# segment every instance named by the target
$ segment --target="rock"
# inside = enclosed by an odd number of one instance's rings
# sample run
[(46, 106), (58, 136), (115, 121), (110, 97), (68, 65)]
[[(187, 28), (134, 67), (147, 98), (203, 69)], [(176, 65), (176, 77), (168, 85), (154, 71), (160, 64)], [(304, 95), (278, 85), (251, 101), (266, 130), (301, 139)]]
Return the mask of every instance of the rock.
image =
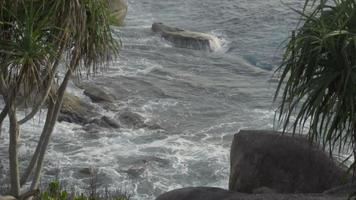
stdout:
[(72, 123), (82, 124), (86, 124), (90, 122), (92, 118), (93, 118), (99, 115), (98, 113), (93, 112), (94, 108), (94, 107), (78, 98), (78, 97), (68, 93), (65, 93), (62, 106), (59, 117), (58, 116), (58, 121), (64, 121)]
[(92, 101), (96, 103), (107, 102), (111, 103), (115, 101), (115, 97), (105, 90), (103, 87), (97, 86), (93, 84), (86, 84), (88, 85), (83, 85), (82, 87), (84, 90), (84, 94), (89, 97)]
[(326, 191), (324, 191), (324, 194), (336, 196), (348, 196), (352, 194), (356, 194), (356, 182), (352, 182), (354, 183), (350, 183), (333, 188)]
[(106, 127), (116, 128), (120, 128), (120, 126), (115, 120), (110, 118), (106, 116), (102, 116), (104, 117), (101, 117), (101, 120), (109, 126)]
[(97, 174), (97, 170), (96, 170), (92, 168), (83, 168), (79, 170), (79, 172), (81, 175), (88, 176), (92, 176), (96, 174)]
[(226, 199), (232, 195), (234, 193), (229, 191), (218, 188), (210, 187), (187, 187), (189, 188), (184, 188), (171, 191), (168, 192), (161, 195), (156, 198), (156, 200), (221, 200)]
[(126, 17), (128, 7), (125, 1), (123, 0), (108, 0), (111, 13), (111, 17), (115, 20), (111, 22), (113, 24), (119, 26), (123, 25), (125, 17)]
[(120, 122), (129, 128), (141, 128), (146, 127), (145, 123), (144, 122), (144, 118), (138, 114), (129, 111), (125, 111), (119, 115), (119, 118)]
[(270, 131), (248, 131), (244, 130), (235, 135), (231, 146), (230, 161), (230, 171), (229, 190), (250, 193), (255, 189), (262, 187), (267, 187), (279, 193), (319, 193), (342, 184), (346, 173), (331, 160), (328, 155), (315, 146), (311, 145), (305, 137), (299, 136), (295, 136), (281, 135), (281, 133)]
[(9, 195), (3, 196), (0, 195), (0, 200), (16, 200), (16, 198), (12, 196)]
[(118, 117), (121, 124), (123, 126), (127, 128), (135, 128), (133, 129), (146, 128), (152, 130), (156, 130), (161, 129), (163, 128), (159, 125), (155, 123), (149, 122), (145, 123), (145, 118), (138, 114), (130, 111), (124, 111), (123, 113), (119, 114), (119, 117)]
[(113, 128), (115, 129), (120, 128), (120, 125), (114, 120), (106, 116), (102, 116), (101, 118), (97, 118), (92, 120), (92, 121), (89, 122), (89, 124), (95, 124), (99, 126), (99, 127), (108, 128)]
[(209, 34), (197, 32), (187, 31), (179, 28), (167, 26), (162, 23), (153, 23), (152, 27), (152, 31), (160, 35), (161, 37), (170, 42), (175, 46), (181, 48), (187, 48), (191, 49), (200, 50), (214, 51), (220, 48), (221, 48), (220, 40), (215, 36)]
[(100, 133), (101, 129), (102, 128), (95, 123), (88, 123), (90, 124), (86, 124), (83, 126), (83, 130), (87, 132), (88, 133), (90, 134), (85, 136), (88, 138), (86, 139), (90, 138), (88, 139), (96, 139), (100, 138), (100, 135), (97, 133)]
[(171, 191), (163, 194), (157, 197), (156, 200), (344, 200), (348, 197), (341, 197), (329, 196), (321, 194), (249, 194), (230, 191), (218, 188), (210, 187), (191, 187), (187, 188), (184, 188)]
[(270, 188), (266, 187), (259, 187), (261, 188), (257, 188), (252, 191), (253, 194), (263, 194), (272, 193), (276, 193), (276, 191)]
[(123, 170), (123, 172), (127, 173), (130, 177), (131, 178), (137, 178), (139, 177), (145, 172), (146, 168), (142, 167), (136, 167), (138, 168), (132, 167), (126, 170)]

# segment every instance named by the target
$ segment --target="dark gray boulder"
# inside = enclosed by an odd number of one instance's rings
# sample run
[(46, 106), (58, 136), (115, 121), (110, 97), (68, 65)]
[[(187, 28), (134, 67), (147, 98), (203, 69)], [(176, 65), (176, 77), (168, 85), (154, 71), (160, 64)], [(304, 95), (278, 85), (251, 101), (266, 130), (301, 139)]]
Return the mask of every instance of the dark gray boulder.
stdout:
[(320, 194), (250, 194), (235, 192), (230, 191), (218, 188), (210, 187), (190, 187), (188, 188), (184, 188), (170, 191), (161, 195), (156, 198), (156, 200), (345, 200), (348, 198), (344, 196), (340, 197), (331, 196)]
[(181, 48), (186, 48), (198, 50), (203, 50), (214, 51), (220, 48), (221, 46), (219, 39), (215, 36), (209, 34), (189, 31), (174, 27), (167, 26), (162, 23), (153, 23), (152, 26), (152, 31), (158, 34), (164, 39), (170, 42), (175, 46)]
[(279, 193), (319, 193), (331, 188), (341, 185), (345, 179), (346, 173), (331, 160), (328, 155), (318, 148), (312, 145), (305, 137), (297, 136), (282, 135), (278, 132), (268, 131), (249, 131), (243, 130), (235, 134), (231, 148), (230, 159), (230, 170), (229, 189), (235, 191), (249, 193), (258, 188), (267, 187)]

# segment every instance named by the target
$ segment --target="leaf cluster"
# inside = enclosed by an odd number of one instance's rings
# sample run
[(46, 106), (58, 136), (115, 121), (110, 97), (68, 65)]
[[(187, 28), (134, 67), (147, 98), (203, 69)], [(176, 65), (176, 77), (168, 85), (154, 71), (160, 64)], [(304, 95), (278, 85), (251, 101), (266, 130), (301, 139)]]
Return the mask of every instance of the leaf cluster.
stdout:
[(120, 43), (112, 36), (109, 21), (110, 12), (107, 0), (1, 0), (0, 11), (0, 73), (3, 79), (2, 86), (2, 91), (11, 88), (18, 93), (25, 97), (36, 91), (44, 90), (48, 84), (51, 84), (54, 77), (58, 71), (58, 64), (63, 65), (64, 70), (95, 72), (102, 67), (109, 60), (118, 53)]
[(345, 147), (355, 147), (356, 137), (356, 21), (356, 1), (352, 0), (323, 0), (319, 1), (315, 0), (306, 0), (303, 11), (297, 11), (301, 17), (300, 25), (293, 33), (286, 47), (282, 64), (277, 70), (281, 75), (275, 98), (281, 93), (281, 103), (279, 109), (279, 120), (283, 122), (285, 132), (293, 116), (295, 119), (292, 123), (293, 133), (297, 132), (298, 128), (302, 129), (307, 127), (309, 139), (314, 142), (321, 143), (324, 147), (328, 146), (331, 153), (336, 146), (340, 152)]

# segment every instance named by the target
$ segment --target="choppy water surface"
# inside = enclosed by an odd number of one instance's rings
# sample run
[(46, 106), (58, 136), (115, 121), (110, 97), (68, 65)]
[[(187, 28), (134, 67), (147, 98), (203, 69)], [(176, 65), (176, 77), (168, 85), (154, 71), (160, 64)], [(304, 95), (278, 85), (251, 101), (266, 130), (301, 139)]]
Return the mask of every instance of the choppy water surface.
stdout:
[[(114, 32), (120, 35), (124, 45), (119, 60), (115, 62), (103, 76), (98, 76), (90, 80), (123, 97), (114, 104), (115, 109), (105, 110), (102, 105), (94, 104), (99, 111), (117, 119), (119, 114), (128, 109), (144, 117), (146, 122), (159, 125), (160, 129), (139, 128), (141, 129), (123, 128), (116, 130), (103, 129), (98, 132), (86, 132), (81, 126), (64, 122), (57, 125), (47, 157), (45, 171), (46, 179), (58, 173), (60, 177), (69, 183), (83, 188), (83, 183), (88, 182), (88, 177), (82, 170), (91, 167), (98, 169), (99, 184), (130, 190), (136, 199), (151, 199), (167, 190), (188, 186), (212, 186), (227, 187), (229, 170), (229, 148), (233, 134), (242, 129), (272, 129), (274, 112), (272, 100), (275, 82), (271, 79), (274, 67), (281, 61), (281, 44), (287, 37), (289, 32), (296, 24), (295, 14), (282, 3), (299, 8), (303, 1), (287, 0), (198, 0), (130, 0), (126, 26)], [(175, 48), (163, 41), (151, 32), (150, 27), (153, 22), (161, 22), (186, 29), (208, 33), (218, 36), (223, 47), (214, 53)], [(44, 116), (44, 113), (23, 128), (23, 135), (20, 160), (27, 160), (37, 141)], [(6, 168), (7, 136), (2, 135), (0, 146), (0, 156), (2, 160), (2, 167)], [(69, 89), (89, 101), (80, 90), (73, 87)]]

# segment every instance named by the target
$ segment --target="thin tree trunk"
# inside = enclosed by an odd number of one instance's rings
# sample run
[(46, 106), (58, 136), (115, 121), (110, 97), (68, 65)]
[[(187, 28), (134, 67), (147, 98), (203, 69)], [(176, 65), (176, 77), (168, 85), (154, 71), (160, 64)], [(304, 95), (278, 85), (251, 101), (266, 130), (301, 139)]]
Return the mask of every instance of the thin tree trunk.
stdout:
[[(54, 104), (53, 100), (48, 98), (50, 92), (52, 87), (52, 85), (54, 78), (54, 73), (56, 73), (58, 67), (60, 62), (60, 59), (56, 57), (53, 65), (52, 70), (48, 75), (49, 78), (48, 81), (42, 101), (38, 103), (40, 104), (35, 105), (31, 113), (27, 116), (18, 122), (21, 124), (25, 123), (34, 116), (46, 100), (47, 98), (48, 100), (48, 109), (46, 117), (46, 121), (43, 129), (38, 143), (36, 149), (26, 170), (22, 176), (20, 181), (20, 185), (23, 186), (27, 181), (29, 177), (33, 172), (35, 168), (37, 163), (40, 150), (44, 142), (46, 136), (46, 132), (49, 126), (49, 122), (50, 122), (53, 115), (54, 105)], [(60, 45), (61, 47), (59, 51), (59, 55), (63, 54), (64, 46), (64, 42), (61, 42)], [(63, 38), (67, 38), (67, 35), (64, 35)], [(61, 40), (64, 41), (64, 39)]]
[(2, 124), (4, 120), (8, 114), (9, 110), (9, 107), (7, 103), (1, 112), (0, 115), (0, 135), (1, 137), (2, 129), (1, 131), (2, 127)]
[(20, 195), (20, 185), (19, 176), (18, 155), (18, 149), (17, 151), (18, 143), (19, 127), (16, 116), (16, 107), (15, 98), (12, 98), (9, 112), (8, 117), (9, 115), (10, 126), (9, 135), (10, 133), (9, 153), (9, 157), (10, 165), (9, 163), (10, 171), (10, 172), (11, 194), (17, 197)]
[(48, 109), (46, 117), (46, 121), (43, 129), (38, 143), (35, 151), (28, 166), (25, 171), (21, 178), (20, 183), (21, 186), (25, 184), (35, 168), (37, 163), (40, 150), (43, 145), (51, 119), (51, 118), (53, 114), (54, 107), (54, 103), (51, 99), (48, 103)]
[[(54, 108), (51, 119), (45, 119), (49, 121), (48, 127), (44, 131), (46, 132), (45, 137), (42, 145), (41, 146), (36, 167), (35, 168), (34, 175), (30, 189), (30, 190), (34, 190), (37, 189), (43, 164), (44, 157), (46, 152), (49, 141), (59, 114), (62, 105), (64, 93), (68, 84), (70, 78), (72, 74), (72, 72), (71, 68), (69, 68), (64, 78), (64, 79), (57, 92), (57, 97), (55, 103)], [(76, 61), (74, 66), (76, 66), (79, 61), (80, 60)]]

